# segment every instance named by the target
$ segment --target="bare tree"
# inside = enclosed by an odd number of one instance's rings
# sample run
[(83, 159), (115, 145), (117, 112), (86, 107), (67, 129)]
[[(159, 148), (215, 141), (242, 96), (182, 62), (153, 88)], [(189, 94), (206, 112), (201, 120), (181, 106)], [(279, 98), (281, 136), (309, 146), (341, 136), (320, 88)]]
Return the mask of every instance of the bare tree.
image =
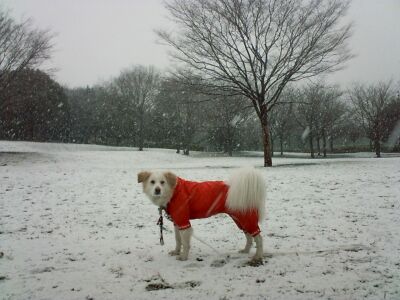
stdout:
[[(343, 122), (343, 117), (346, 111), (346, 107), (341, 101), (342, 92), (340, 90), (337, 86), (329, 86), (322, 82), (314, 84), (310, 84), (302, 88), (297, 95), (296, 121), (300, 124), (307, 134), (303, 135), (303, 139), (308, 137), (311, 156), (314, 159), (314, 141), (317, 141), (317, 146), (318, 156), (320, 156), (322, 151), (324, 157), (327, 157), (327, 143), (328, 139), (332, 142), (334, 133), (340, 123)], [(322, 141), (322, 149), (321, 146), (321, 139)]]
[(52, 46), (50, 42), (52, 37), (48, 31), (44, 31), (33, 28), (31, 20), (26, 20), (20, 23), (15, 22), (4, 9), (0, 6), (0, 137), (4, 137), (4, 132), (5, 122), (2, 116), (4, 112), (9, 111), (15, 104), (11, 102), (18, 98), (10, 94), (11, 89), (7, 92), (6, 90), (21, 73), (26, 70), (38, 67), (41, 63), (49, 58)]
[[(180, 93), (175, 100), (177, 106), (175, 106), (178, 116), (177, 120), (179, 125), (178, 127), (180, 132), (178, 134), (180, 140), (177, 147), (182, 147), (183, 154), (188, 156), (193, 145), (195, 135), (198, 130), (200, 126), (200, 121), (202, 116), (199, 112), (199, 103), (202, 103), (197, 99), (201, 96), (194, 91), (189, 89), (187, 85), (182, 85), (177, 91)], [(177, 153), (179, 153), (181, 149), (177, 148)]]
[(278, 101), (285, 86), (290, 82), (337, 70), (351, 57), (347, 49), (347, 42), (351, 34), (351, 24), (339, 25), (349, 6), (349, 2), (340, 0), (313, 0), (307, 1), (287, 0), (169, 0), (165, 5), (180, 30), (175, 35), (163, 30), (157, 31), (159, 37), (175, 50), (172, 54), (174, 58), (183, 63), (195, 73), (204, 78), (204, 84), (216, 87), (218, 91), (233, 91), (244, 96), (251, 101), (261, 123), (264, 149), (264, 166), (272, 166), (270, 145), (269, 112)]
[[(357, 151), (356, 141), (363, 137), (364, 137), (364, 130), (360, 123), (358, 122), (357, 118), (354, 118), (355, 114), (354, 108), (352, 108), (348, 105), (345, 106), (345, 111), (343, 114), (342, 121), (337, 125), (336, 130), (333, 130), (333, 133), (338, 133), (345, 138), (345, 141), (350, 142), (347, 146), (354, 151)], [(331, 143), (331, 149), (332, 153), (333, 145), (333, 140), (332, 131), (331, 133), (330, 139)]]
[(276, 105), (273, 109), (270, 114), (270, 127), (272, 140), (274, 140), (273, 136), (279, 139), (280, 151), (280, 155), (283, 156), (283, 146), (285, 142), (290, 144), (290, 133), (294, 128), (295, 126), (294, 105), (296, 101), (296, 93), (295, 89), (291, 88), (287, 88), (283, 93), (281, 97), (281, 102)]
[(309, 147), (310, 153), (311, 158), (315, 158), (314, 147), (314, 141), (318, 133), (318, 126), (321, 110), (322, 105), (321, 96), (321, 89), (319, 84), (311, 84), (304, 87), (298, 91), (297, 95), (296, 120), (299, 125), (304, 129), (303, 140), (308, 139), (309, 143)]
[(38, 66), (46, 60), (49, 59), (52, 47), (51, 40), (52, 36), (46, 31), (33, 28), (32, 21), (28, 19), (19, 23), (15, 22), (0, 6), (0, 92), (6, 87), (10, 80), (11, 80), (17, 76), (19, 72), (25, 68), (34, 68)]
[(152, 140), (158, 142), (154, 143), (157, 147), (176, 148), (176, 153), (180, 153), (183, 143), (186, 139), (184, 137), (184, 120), (190, 118), (185, 118), (185, 112), (187, 112), (185, 102), (185, 91), (179, 81), (167, 77), (163, 79), (160, 85), (160, 92), (155, 99), (154, 106), (151, 113), (151, 117), (155, 126), (150, 133)]
[(349, 95), (355, 110), (355, 118), (356, 116), (362, 125), (368, 137), (372, 141), (377, 157), (381, 157), (381, 144), (387, 133), (386, 119), (388, 107), (395, 101), (395, 94), (391, 87), (392, 83), (390, 82), (384, 83), (382, 82), (375, 85), (364, 86), (359, 84), (355, 86), (349, 91)]
[(116, 90), (118, 95), (127, 101), (128, 105), (132, 106), (132, 109), (135, 113), (135, 119), (137, 123), (137, 131), (138, 135), (137, 144), (140, 151), (142, 151), (144, 146), (145, 115), (151, 106), (153, 101), (159, 90), (160, 80), (160, 74), (153, 66), (146, 67), (138, 65), (124, 71), (122, 71), (118, 78), (115, 79)]
[(317, 86), (320, 90), (319, 92), (320, 94), (319, 99), (321, 103), (319, 107), (320, 111), (318, 112), (319, 116), (317, 120), (317, 136), (318, 154), (320, 155), (321, 150), (320, 145), (320, 139), (322, 139), (322, 146), (323, 156), (327, 158), (327, 140), (329, 139), (333, 146), (334, 133), (341, 121), (346, 111), (345, 105), (341, 102), (340, 98), (343, 94), (338, 86), (328, 86), (324, 84), (321, 84)]

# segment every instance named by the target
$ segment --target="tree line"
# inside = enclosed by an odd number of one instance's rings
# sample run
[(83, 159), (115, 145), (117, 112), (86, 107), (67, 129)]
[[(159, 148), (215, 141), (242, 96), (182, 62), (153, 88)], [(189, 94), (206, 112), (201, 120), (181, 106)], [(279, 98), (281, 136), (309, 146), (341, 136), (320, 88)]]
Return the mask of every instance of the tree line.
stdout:
[[(156, 67), (136, 65), (126, 69), (113, 79), (95, 86), (71, 89), (61, 86), (49, 74), (37, 68), (50, 57), (52, 36), (49, 32), (35, 29), (29, 20), (17, 23), (5, 12), (0, 9), (0, 139), (102, 144), (137, 147), (140, 151), (147, 147), (173, 148), (185, 154), (192, 150), (224, 152), (231, 156), (235, 151), (264, 150), (264, 166), (272, 165), (270, 157), (276, 151), (309, 151), (311, 157), (324, 156), (333, 151), (374, 150), (379, 157), (382, 150), (388, 151), (399, 150), (400, 119), (398, 86), (391, 82), (352, 85), (347, 91), (317, 80), (318, 76), (336, 70), (352, 56), (347, 49), (347, 41), (351, 34), (351, 24), (338, 25), (348, 7), (348, 2), (339, 0), (302, 2), (287, 0), (283, 1), (261, 0), (256, 1), (218, 0), (207, 0), (200, 2), (189, 0), (166, 1), (167, 8), (182, 31), (174, 35), (159, 30), (157, 35), (177, 50), (172, 54), (184, 66), (167, 74), (161, 73)], [(302, 84), (301, 79), (314, 78), (313, 83)], [(369, 145), (363, 149), (366, 140)]]
[[(119, 76), (107, 82), (91, 87), (70, 89), (61, 86), (43, 71), (24, 69), (3, 93), (6, 99), (13, 99), (1, 112), (1, 139), (39, 141), (51, 141), (75, 143), (90, 143), (107, 145), (136, 147), (140, 150), (151, 147), (176, 149), (178, 153), (189, 154), (190, 150), (221, 152), (230, 155), (238, 151), (262, 150), (262, 133), (258, 124), (258, 118), (240, 95), (207, 95), (187, 82), (183, 82), (172, 76), (163, 76), (155, 67), (138, 65), (122, 71)], [(378, 157), (381, 151), (399, 151), (399, 130), (400, 100), (394, 84), (390, 82), (371, 85), (355, 85), (345, 92), (338, 87), (318, 82), (298, 87), (288, 86), (282, 94), (281, 102), (271, 112), (271, 146), (278, 156), (290, 151), (310, 152), (310, 157), (325, 156), (330, 152), (375, 150)]]
[(120, 75), (106, 83), (92, 87), (72, 89), (67, 90), (71, 112), (71, 125), (70, 138), (72, 142), (83, 143), (94, 143), (121, 146), (133, 146), (142, 150), (146, 147), (175, 148), (178, 153), (189, 154), (189, 150), (223, 151), (230, 154), (234, 151), (248, 149), (259, 150), (259, 136), (252, 135), (251, 115), (239, 97), (220, 96), (216, 98), (211, 98), (194, 89), (189, 85), (174, 78), (164, 76), (152, 66), (143, 66), (137, 65), (122, 71)]

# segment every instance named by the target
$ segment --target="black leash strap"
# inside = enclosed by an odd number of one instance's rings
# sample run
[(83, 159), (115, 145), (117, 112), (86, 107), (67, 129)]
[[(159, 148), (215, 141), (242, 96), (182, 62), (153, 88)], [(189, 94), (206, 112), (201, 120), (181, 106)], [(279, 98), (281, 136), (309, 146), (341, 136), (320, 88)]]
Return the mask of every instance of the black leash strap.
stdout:
[(159, 218), (157, 224), (158, 226), (159, 224), (160, 230), (160, 244), (163, 245), (164, 245), (163, 232), (163, 221), (162, 208), (160, 207), (158, 208), (159, 212)]

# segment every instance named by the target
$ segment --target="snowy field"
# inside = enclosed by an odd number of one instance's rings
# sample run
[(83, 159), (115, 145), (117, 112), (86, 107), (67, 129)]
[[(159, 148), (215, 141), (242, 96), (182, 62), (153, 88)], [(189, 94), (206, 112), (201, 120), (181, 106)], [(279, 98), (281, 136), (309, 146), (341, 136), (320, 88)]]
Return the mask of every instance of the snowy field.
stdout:
[[(137, 171), (148, 169), (168, 169), (185, 178), (193, 180), (224, 180), (233, 168), (247, 165), (262, 166), (262, 158), (253, 156), (236, 158), (196, 156), (186, 157), (167, 150), (151, 150), (139, 152), (134, 149), (95, 146), (48, 144), (13, 142), (0, 142), (0, 263), (0, 299), (318, 299), (400, 299), (400, 157), (393, 156), (379, 159), (357, 156), (332, 159), (274, 158), (274, 168), (262, 169), (267, 181), (267, 216), (261, 227), (263, 235), (266, 254), (264, 266), (246, 267), (247, 255), (237, 253), (246, 241), (229, 217), (223, 215), (192, 222), (195, 234), (189, 260), (181, 263), (166, 253), (174, 247), (173, 225), (166, 220), (165, 246), (159, 245), (157, 210), (143, 194), (136, 178)], [(149, 287), (167, 287), (149, 291)]]

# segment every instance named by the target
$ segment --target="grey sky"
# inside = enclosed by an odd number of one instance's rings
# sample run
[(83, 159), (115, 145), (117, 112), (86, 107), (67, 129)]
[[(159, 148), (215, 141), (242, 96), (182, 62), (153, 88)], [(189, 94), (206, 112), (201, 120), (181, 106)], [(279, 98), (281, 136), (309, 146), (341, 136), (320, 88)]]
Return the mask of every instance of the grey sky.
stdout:
[[(158, 44), (154, 29), (168, 26), (167, 14), (160, 0), (0, 0), (4, 7), (10, 9), (13, 16), (18, 20), (24, 17), (31, 17), (37, 27), (46, 28), (57, 34), (54, 40), (55, 50), (50, 66), (59, 70), (54, 75), (59, 82), (72, 87), (90, 85), (117, 75), (122, 69), (134, 64), (153, 65), (160, 68), (167, 68), (170, 64), (166, 48)], [(350, 45), (357, 57), (351, 61), (346, 69), (330, 76), (328, 80), (345, 85), (356, 81), (369, 82), (392, 79), (400, 81), (400, 0), (354, 0), (347, 18), (355, 22), (354, 33)]]

